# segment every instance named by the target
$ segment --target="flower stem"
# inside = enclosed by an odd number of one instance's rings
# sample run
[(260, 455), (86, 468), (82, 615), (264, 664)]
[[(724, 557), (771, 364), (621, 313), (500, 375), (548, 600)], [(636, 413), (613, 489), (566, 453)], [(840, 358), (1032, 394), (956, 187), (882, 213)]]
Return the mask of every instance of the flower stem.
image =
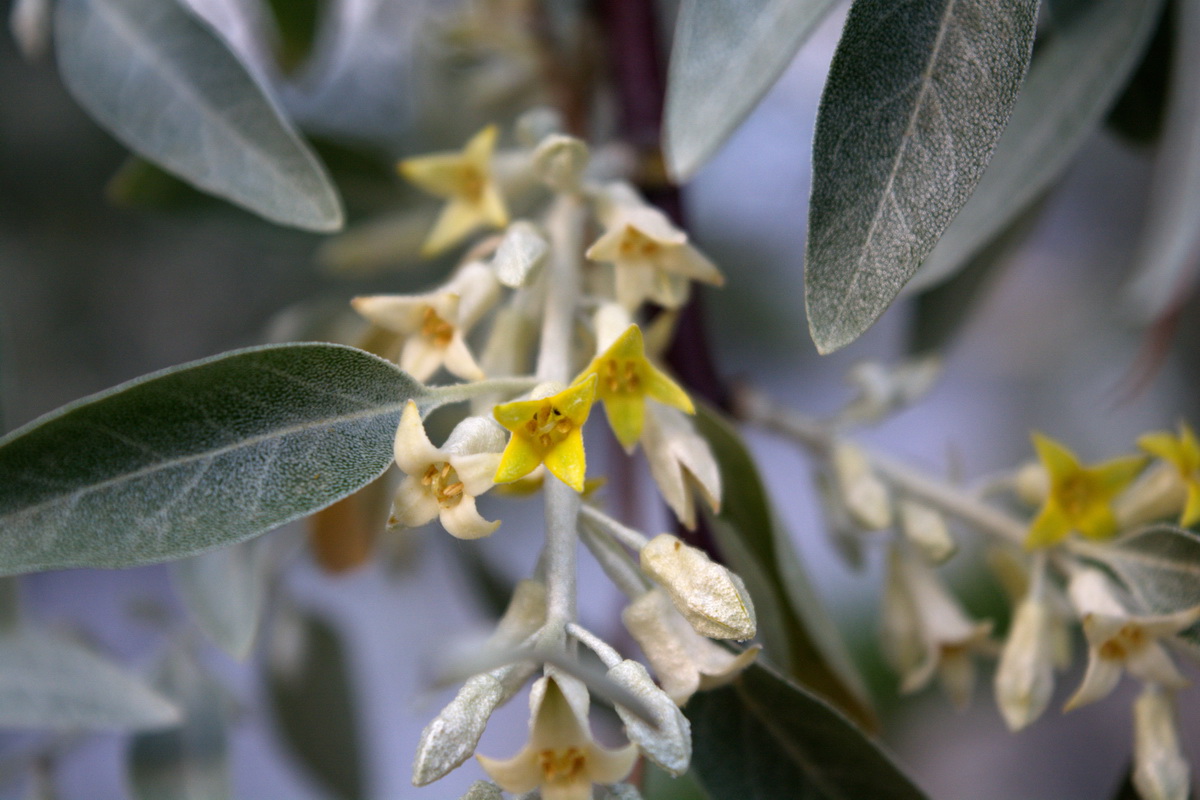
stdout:
[(648, 539), (638, 531), (619, 522), (607, 514), (591, 506), (585, 506), (581, 508), (581, 516), (606, 533), (626, 546), (636, 551), (640, 551), (648, 543)]
[[(877, 475), (902, 493), (926, 503), (983, 531), (1019, 544), (1026, 538), (1027, 524), (981, 501), (971, 493), (921, 472), (908, 465), (885, 456), (863, 450)], [(828, 457), (837, 441), (835, 434), (816, 420), (782, 407), (764, 395), (743, 387), (738, 393), (736, 405), (742, 418), (788, 436), (819, 457)]]
[(581, 531), (581, 539), (611, 581), (631, 600), (641, 596), (650, 588), (646, 580), (628, 555), (611, 537), (603, 536), (596, 531), (592, 523), (585, 523)]
[(477, 381), (426, 387), (426, 394), (434, 400), (437, 405), (455, 403), (490, 394), (514, 396), (532, 390), (539, 380), (533, 377), (502, 377)]

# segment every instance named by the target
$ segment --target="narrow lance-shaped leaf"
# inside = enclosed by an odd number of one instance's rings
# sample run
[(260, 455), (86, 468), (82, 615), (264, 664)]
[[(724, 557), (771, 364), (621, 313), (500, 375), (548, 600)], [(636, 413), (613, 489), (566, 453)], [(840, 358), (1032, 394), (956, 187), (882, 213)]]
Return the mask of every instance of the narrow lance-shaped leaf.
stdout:
[(1029, 62), (1036, 19), (1037, 0), (922, 0), (906, 4), (885, 0), (855, 0), (830, 70), (817, 117), (804, 290), (810, 330), (819, 352), (828, 353), (854, 341), (884, 311), (918, 267), (977, 184), (1009, 116)]
[(683, 0), (676, 23), (667, 84), (664, 117), (664, 153), (670, 173), (677, 182), (688, 179), (719, 149), (784, 71), (798, 49), (837, 2), (833, 0)]
[(136, 800), (221, 800), (231, 796), (228, 761), (227, 698), (223, 687), (204, 671), (190, 651), (182, 648), (169, 653), (159, 668), (155, 682), (158, 688), (177, 702), (183, 712), (182, 724), (167, 730), (138, 734), (129, 742), (128, 763), (133, 793)]
[(1196, 0), (1179, 0), (1176, 6), (1175, 49), (1163, 139), (1156, 161), (1145, 226), (1135, 260), (1136, 271), (1126, 290), (1126, 301), (1139, 321), (1150, 323), (1184, 300), (1195, 285), (1196, 275), (1200, 268), (1200, 172), (1200, 3)]
[(207, 191), (245, 207), (274, 222), (319, 231), (337, 230), (344, 217), (337, 193), (319, 161), (216, 33), (175, 0), (58, 0), (55, 39), (60, 72), (69, 90), (97, 121), (131, 149)]
[(414, 397), (427, 408), (436, 404), (420, 384), (390, 363), (355, 348), (326, 344), (295, 344), (251, 348), (169, 369), (66, 406), (0, 439), (0, 574), (79, 566), (122, 567), (178, 558), (250, 538), (323, 507), (371, 482), (392, 462), (392, 442), (404, 403)]
[(736, 432), (715, 413), (701, 406), (697, 416), (697, 428), (710, 445), (720, 467), (723, 491), (722, 513), (707, 518), (722, 555), (747, 584), (757, 609), (766, 655), (787, 668), (790, 674), (807, 688), (822, 695), (865, 726), (875, 727), (878, 723), (866, 697), (865, 689), (832, 621), (809, 584), (809, 580), (790, 542), (778, 527), (754, 461)]
[(731, 686), (695, 695), (685, 709), (693, 730), (693, 768), (711, 800), (774, 800), (784, 797), (806, 800), (924, 800), (925, 795), (894, 763), (888, 753), (839, 712), (758, 662), (750, 666)]
[[(1144, 529), (1102, 546), (1085, 546), (1086, 554), (1099, 560), (1121, 579), (1133, 596), (1143, 603), (1149, 613), (1168, 614), (1200, 605), (1200, 536), (1191, 530), (1162, 525)], [(1200, 623), (1186, 630), (1180, 636), (1200, 648)]]
[(229, 546), (178, 561), (172, 565), (172, 575), (179, 594), (199, 626), (212, 641), (237, 659), (244, 659), (250, 652), (262, 616), (269, 563), (268, 539), (259, 539)]
[(1162, 7), (1162, 0), (1096, 0), (1067, 17), (1035, 58), (1008, 125), (977, 188), (907, 287), (911, 291), (923, 290), (948, 278), (991, 242), (1060, 177), (1089, 135), (1097, 128), (1144, 51)]
[(38, 727), (58, 730), (95, 729), (133, 730), (161, 727), (179, 722), (179, 711), (166, 699), (119, 666), (72, 641), (27, 630), (0, 635), (0, 726)]

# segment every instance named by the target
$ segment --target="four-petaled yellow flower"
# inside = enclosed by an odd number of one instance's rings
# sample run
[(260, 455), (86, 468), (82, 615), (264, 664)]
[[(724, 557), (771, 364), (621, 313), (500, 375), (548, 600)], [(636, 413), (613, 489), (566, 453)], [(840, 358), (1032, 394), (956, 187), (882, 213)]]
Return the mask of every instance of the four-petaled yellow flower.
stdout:
[(588, 417), (596, 394), (596, 377), (590, 376), (555, 394), (541, 399), (512, 402), (496, 406), (493, 412), (496, 420), (512, 433), (496, 473), (494, 482), (503, 483), (514, 481), (528, 474), (543, 463), (552, 474), (579, 492), (583, 492), (586, 467), (582, 428)]
[(1177, 468), (1186, 487), (1187, 495), (1180, 522), (1181, 526), (1190, 527), (1200, 520), (1200, 443), (1192, 429), (1186, 422), (1180, 422), (1180, 433), (1178, 438), (1165, 431), (1144, 435), (1137, 440), (1138, 446), (1147, 452), (1162, 459)]
[(1145, 458), (1140, 456), (1121, 457), (1092, 467), (1083, 467), (1072, 453), (1059, 443), (1035, 432), (1031, 437), (1040, 460), (1049, 477), (1049, 492), (1043, 507), (1033, 522), (1025, 543), (1027, 548), (1047, 547), (1064, 539), (1072, 530), (1092, 539), (1103, 540), (1116, 535), (1117, 525), (1111, 506), (1112, 499), (1134, 479), (1145, 464)]
[[(539, 788), (542, 800), (592, 800), (594, 784), (611, 784), (626, 778), (638, 758), (638, 749), (633, 743), (616, 750), (605, 749), (593, 741), (587, 722), (587, 693), (581, 684), (560, 686), (558, 678), (544, 677), (534, 685), (530, 700), (533, 712), (529, 742), (511, 759), (501, 760), (476, 755), (484, 770), (505, 791), (522, 794)], [(563, 689), (573, 689), (570, 699)]]
[(692, 414), (695, 410), (692, 402), (684, 390), (646, 358), (642, 333), (638, 325), (632, 325), (606, 350), (597, 356), (575, 381), (582, 381), (593, 375), (597, 377), (596, 397), (604, 403), (606, 414), (613, 432), (627, 451), (632, 451), (641, 435), (645, 418), (645, 405), (647, 396), (662, 403)]
[(401, 175), (424, 190), (448, 201), (422, 248), (422, 254), (430, 256), (456, 244), (480, 226), (487, 225), (500, 228), (508, 224), (507, 208), (491, 174), (491, 160), (497, 137), (497, 127), (490, 125), (471, 138), (461, 152), (437, 153), (405, 160), (397, 166)]

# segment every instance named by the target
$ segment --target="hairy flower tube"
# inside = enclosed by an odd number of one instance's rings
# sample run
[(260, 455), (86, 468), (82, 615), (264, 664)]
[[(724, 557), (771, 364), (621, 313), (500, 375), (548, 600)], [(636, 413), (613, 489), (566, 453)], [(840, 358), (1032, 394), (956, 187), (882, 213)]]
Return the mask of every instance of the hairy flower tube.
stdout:
[(640, 550), (640, 564), (642, 571), (664, 589), (678, 610), (697, 632), (710, 638), (744, 640), (752, 638), (756, 632), (756, 616), (749, 594), (740, 577), (725, 567), (712, 561), (707, 554), (697, 548), (686, 545), (677, 537), (664, 533), (655, 537)]
[(504, 227), (508, 221), (508, 213), (503, 199), (492, 177), (491, 162), (498, 132), (494, 125), (489, 125), (472, 137), (460, 152), (438, 153), (404, 160), (397, 166), (401, 175), (422, 189), (448, 201), (422, 247), (422, 255), (432, 256), (454, 245), (481, 226)]
[(500, 459), (499, 447), (504, 437), (494, 424), (481, 418), (469, 418), (457, 425), (443, 448), (435, 448), (426, 435), (416, 403), (409, 401), (404, 408), (394, 444), (395, 461), (406, 477), (397, 490), (390, 523), (407, 527), (422, 525), (437, 517), (448, 532), (461, 539), (475, 539), (492, 533), (501, 523), (487, 521), (477, 511), (475, 498), (493, 487), (493, 476)]
[(493, 412), (495, 419), (512, 433), (495, 473), (495, 483), (506, 483), (520, 479), (543, 463), (551, 473), (578, 492), (584, 491), (586, 467), (582, 429), (590, 413), (596, 390), (596, 379), (593, 375), (554, 394), (538, 399), (513, 402), (496, 406)]
[(399, 366), (418, 380), (427, 380), (443, 365), (454, 375), (467, 380), (480, 380), (485, 377), (466, 344), (465, 336), (497, 299), (501, 288), (492, 270), (478, 262), (471, 262), (462, 267), (449, 282), (436, 291), (417, 295), (378, 295), (353, 298), (352, 305), (358, 313), (376, 325), (406, 337), (399, 360)]
[(1138, 439), (1138, 446), (1145, 451), (1166, 461), (1178, 471), (1178, 476), (1186, 488), (1186, 501), (1181, 513), (1180, 524), (1186, 527), (1191, 526), (1200, 520), (1200, 443), (1192, 429), (1186, 422), (1181, 422), (1178, 438), (1167, 432), (1158, 432), (1145, 435)]
[(1136, 456), (1119, 458), (1091, 467), (1083, 467), (1073, 453), (1057, 442), (1035, 432), (1032, 439), (1040, 461), (1049, 476), (1049, 491), (1043, 507), (1031, 525), (1025, 544), (1029, 548), (1049, 547), (1065, 539), (1072, 530), (1092, 539), (1101, 540), (1110, 538), (1117, 533), (1117, 523), (1111, 505), (1115, 496), (1132, 482), (1145, 464), (1145, 458)]
[(514, 756), (506, 761), (476, 755), (486, 772), (505, 791), (521, 793), (539, 789), (543, 800), (591, 800), (593, 784), (612, 784), (628, 776), (638, 757), (638, 749), (632, 743), (613, 751), (599, 746), (592, 739), (587, 719), (588, 700), (586, 688), (571, 679), (560, 676), (546, 676), (534, 683), (530, 699), (532, 716), (529, 742)]
[(627, 452), (632, 452), (642, 434), (645, 420), (647, 397), (690, 414), (694, 412), (694, 406), (685, 391), (647, 359), (642, 333), (638, 325), (631, 325), (605, 351), (596, 356), (575, 381), (582, 381), (593, 375), (597, 378), (596, 398), (603, 402), (609, 423), (614, 433)]

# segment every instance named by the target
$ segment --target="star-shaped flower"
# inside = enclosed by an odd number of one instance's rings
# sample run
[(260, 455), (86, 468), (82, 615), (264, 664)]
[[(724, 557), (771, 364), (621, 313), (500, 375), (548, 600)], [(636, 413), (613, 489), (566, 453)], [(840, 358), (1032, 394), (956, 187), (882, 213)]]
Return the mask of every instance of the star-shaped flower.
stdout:
[(620, 337), (602, 353), (597, 356), (575, 381), (583, 380), (594, 374), (597, 378), (596, 398), (604, 403), (607, 418), (614, 433), (628, 452), (632, 451), (641, 435), (644, 424), (647, 397), (690, 414), (694, 413), (694, 406), (685, 391), (647, 359), (642, 333), (638, 325), (630, 325)]
[(390, 524), (412, 527), (422, 525), (437, 517), (448, 532), (458, 538), (473, 539), (490, 535), (501, 523), (487, 521), (477, 512), (475, 498), (492, 487), (495, 470), (500, 458), (498, 450), (501, 438), (493, 423), (481, 418), (469, 418), (457, 426), (443, 448), (435, 448), (427, 437), (416, 404), (410, 400), (403, 411), (394, 446), (395, 461), (407, 476), (397, 490)]
[(687, 300), (688, 280), (697, 280), (716, 285), (723, 285), (724, 278), (714, 264), (689, 243), (687, 235), (672, 224), (662, 212), (642, 203), (635, 197), (614, 204), (607, 214), (606, 231), (586, 252), (587, 259), (612, 263), (615, 267), (616, 296), (619, 303), (632, 311), (647, 299), (669, 308), (677, 308)]
[(1123, 668), (1133, 676), (1169, 689), (1180, 689), (1188, 682), (1178, 671), (1160, 640), (1177, 634), (1200, 621), (1200, 606), (1160, 615), (1136, 614), (1129, 610), (1131, 603), (1105, 574), (1095, 569), (1084, 569), (1072, 577), (1069, 587), (1071, 601), (1082, 618), (1082, 625), (1088, 644), (1088, 665), (1082, 684), (1066, 705), (1066, 711), (1106, 697), (1118, 683)]
[(1180, 522), (1181, 526), (1190, 527), (1200, 520), (1200, 443), (1192, 429), (1186, 422), (1180, 422), (1180, 435), (1176, 437), (1168, 432), (1158, 432), (1145, 435), (1138, 439), (1138, 446), (1147, 452), (1164, 460), (1176, 468), (1186, 488), (1186, 502), (1183, 509)]
[[(593, 741), (587, 721), (587, 690), (565, 678), (545, 677), (535, 683), (530, 698), (532, 716), (529, 742), (514, 756), (504, 761), (476, 755), (484, 770), (505, 791), (519, 794), (539, 789), (542, 800), (591, 800), (593, 784), (612, 784), (629, 775), (638, 757), (638, 749), (633, 743), (616, 750), (605, 749)], [(570, 699), (564, 690), (572, 692)]]
[(1072, 453), (1060, 444), (1038, 433), (1033, 433), (1032, 439), (1040, 460), (1049, 477), (1049, 492), (1044, 505), (1032, 524), (1025, 542), (1027, 548), (1047, 547), (1063, 540), (1073, 530), (1091, 539), (1102, 540), (1110, 538), (1117, 533), (1117, 524), (1111, 506), (1113, 498), (1135, 479), (1147, 460), (1140, 456), (1121, 457), (1092, 467), (1083, 467)]
[(505, 484), (529, 474), (542, 462), (552, 474), (579, 492), (583, 492), (586, 467), (582, 429), (589, 415), (595, 397), (597, 378), (590, 376), (555, 394), (539, 399), (512, 402), (496, 406), (493, 412), (496, 420), (512, 433), (495, 474), (495, 482)]
[(401, 175), (424, 190), (448, 201), (422, 248), (422, 255), (432, 256), (454, 245), (483, 225), (501, 228), (508, 224), (507, 208), (491, 174), (491, 161), (497, 137), (497, 128), (490, 124), (470, 139), (461, 152), (438, 153), (404, 160), (397, 166)]
[(499, 297), (499, 284), (493, 272), (482, 264), (474, 262), (466, 265), (443, 287), (433, 292), (416, 295), (378, 295), (353, 298), (352, 305), (357, 312), (376, 325), (406, 337), (399, 359), (399, 366), (418, 380), (427, 380), (444, 364), (449, 372), (466, 380), (482, 380), (485, 376), (466, 345), (465, 336)]

